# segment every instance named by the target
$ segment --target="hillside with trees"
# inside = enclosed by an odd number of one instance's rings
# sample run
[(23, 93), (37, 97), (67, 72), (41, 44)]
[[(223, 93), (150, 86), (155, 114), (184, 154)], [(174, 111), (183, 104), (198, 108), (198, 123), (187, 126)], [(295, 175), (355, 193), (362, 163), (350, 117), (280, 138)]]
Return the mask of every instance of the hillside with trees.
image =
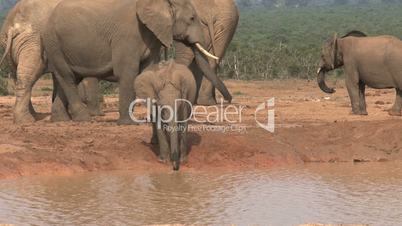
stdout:
[(385, 4), (402, 3), (402, 0), (237, 0), (239, 7), (244, 8), (254, 8), (258, 7), (275, 8), (290, 8), (288, 7), (295, 8), (312, 6), (315, 7), (319, 6), (350, 5), (358, 5), (381, 4)]
[[(322, 43), (336, 33), (342, 35), (351, 30), (359, 30), (371, 35), (389, 34), (402, 38), (402, 0), (237, 0), (241, 13), (241, 17), (238, 29), (233, 41), (229, 48), (220, 68), (220, 72), (225, 78), (242, 79), (268, 79), (293, 78), (310, 79), (314, 78), (318, 63)], [(0, 9), (3, 15), (17, 0), (1, 0)], [(1, 88), (4, 83), (0, 81), (0, 94), (2, 93)], [(3, 70), (0, 77), (6, 74)], [(337, 75), (341, 75), (341, 71), (337, 71)]]

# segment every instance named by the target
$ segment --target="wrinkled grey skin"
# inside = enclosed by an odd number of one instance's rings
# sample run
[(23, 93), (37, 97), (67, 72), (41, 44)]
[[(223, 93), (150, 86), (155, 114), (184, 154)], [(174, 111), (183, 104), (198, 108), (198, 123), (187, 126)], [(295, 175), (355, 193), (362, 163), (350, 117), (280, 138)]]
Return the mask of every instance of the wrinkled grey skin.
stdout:
[(5, 49), (3, 60), (8, 62), (11, 70), (11, 74), (15, 82), (15, 89), (16, 101), (14, 109), (14, 123), (28, 123), (36, 121), (34, 117), (35, 113), (31, 101), (31, 97), (32, 89), (35, 83), (45, 71), (45, 64), (42, 57), (43, 53), (43, 48), (40, 39), (40, 31), (53, 9), (62, 0), (21, 0), (10, 10), (3, 24), (0, 34), (0, 46)]
[[(204, 35), (205, 37), (207, 50), (219, 58), (218, 62), (210, 58), (209, 62), (213, 70), (217, 73), (218, 66), (225, 54), (225, 52), (229, 45), (235, 33), (239, 19), (239, 12), (234, 0), (191, 0), (202, 23)], [(203, 78), (203, 73), (194, 61), (194, 56), (189, 46), (187, 46), (183, 43), (175, 43), (176, 51), (176, 62), (188, 65), (196, 77), (197, 85), (199, 90), (197, 100), (197, 104), (204, 105), (212, 105), (216, 104), (215, 89), (212, 83), (208, 80)]]
[[(55, 87), (57, 94), (52, 107), (52, 116), (54, 121), (65, 121), (71, 117), (74, 121), (90, 121), (90, 115), (88, 110), (81, 100), (78, 94), (77, 85), (83, 78), (90, 77), (105, 79), (112, 77), (119, 81), (119, 110), (120, 116), (118, 124), (133, 124), (129, 114), (129, 105), (134, 100), (133, 83), (136, 76), (140, 71), (140, 65), (145, 63), (149, 64), (159, 62), (161, 45), (168, 47), (172, 45), (173, 39), (194, 45), (199, 42), (201, 46), (205, 42), (202, 36), (202, 28), (192, 4), (185, 0), (101, 0), (97, 1), (77, 0), (70, 0), (59, 3), (50, 17), (42, 35), (45, 50), (48, 57), (49, 70), (54, 74), (60, 87)], [(231, 100), (231, 96), (223, 83), (209, 67), (207, 60), (200, 52), (192, 47), (197, 63), (227, 100)]]
[(99, 90), (98, 83), (98, 79), (93, 77), (89, 77), (84, 79), (79, 83), (78, 88), (79, 94), (83, 103), (86, 105), (89, 111), (91, 116), (102, 116), (106, 115), (102, 112), (101, 104), (103, 97), (100, 92)]
[[(189, 103), (194, 104), (196, 95), (196, 83), (193, 75), (187, 66), (175, 63), (171, 60), (160, 64), (151, 66), (138, 76), (135, 81), (136, 96), (140, 99), (145, 99), (149, 98), (156, 101), (157, 113), (161, 108), (161, 115), (157, 115), (156, 118), (160, 117), (167, 121), (170, 116), (170, 111), (163, 107), (169, 107), (178, 110), (173, 112), (173, 120), (169, 121), (165, 123), (161, 123), (159, 128), (156, 122), (153, 123), (153, 136), (152, 143), (159, 143), (159, 159), (164, 162), (171, 161), (173, 165), (173, 170), (179, 170), (181, 163), (186, 161), (188, 153), (187, 134), (187, 120), (191, 114), (191, 107)], [(175, 128), (173, 131), (167, 128)], [(187, 100), (187, 102), (176, 100)], [(178, 120), (175, 120), (176, 116)]]
[(334, 89), (328, 87), (325, 83), (325, 73), (343, 66), (345, 74), (347, 89), (350, 97), (352, 108), (352, 113), (358, 115), (367, 115), (365, 96), (365, 85), (377, 89), (396, 88), (396, 99), (394, 105), (389, 111), (389, 115), (401, 116), (402, 100), (402, 41), (396, 37), (390, 36), (364, 37), (365, 36), (362, 32), (353, 31), (341, 38), (334, 37), (324, 44), (322, 52), (320, 66), (318, 72), (318, 83), (321, 89), (327, 93), (335, 93)]
[[(203, 32), (205, 39), (205, 46), (208, 51), (212, 53), (220, 59), (218, 63), (216, 60), (209, 59), (209, 62), (213, 71), (216, 73), (219, 63), (224, 56), (225, 52), (231, 41), (235, 33), (239, 19), (239, 12), (234, 0), (191, 0), (197, 14), (201, 21)], [(216, 104), (215, 89), (211, 82), (207, 79), (203, 79), (203, 72), (194, 60), (194, 54), (191, 47), (181, 42), (175, 42), (176, 58), (176, 62), (183, 64), (188, 65), (196, 78), (198, 93), (197, 104), (204, 105), (212, 105)], [(94, 90), (94, 93), (86, 92), (87, 96), (82, 96), (83, 99), (88, 100), (87, 104), (89, 108), (95, 111), (94, 107), (99, 106), (101, 104), (91, 102), (91, 100), (97, 101), (98, 91), (96, 91), (98, 85), (96, 80), (87, 81), (87, 79), (84, 79), (85, 83), (83, 89)]]

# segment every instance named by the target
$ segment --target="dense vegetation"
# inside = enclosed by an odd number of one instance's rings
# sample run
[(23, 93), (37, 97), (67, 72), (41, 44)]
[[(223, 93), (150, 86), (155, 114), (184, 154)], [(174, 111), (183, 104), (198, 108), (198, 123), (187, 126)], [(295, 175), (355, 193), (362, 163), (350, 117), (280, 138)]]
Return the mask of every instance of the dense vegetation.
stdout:
[[(402, 0), (237, 0), (241, 13), (241, 18), (238, 30), (233, 41), (221, 66), (221, 72), (226, 78), (245, 79), (269, 79), (294, 77), (299, 78), (314, 78), (322, 43), (337, 32), (340, 36), (350, 30), (360, 30), (370, 35), (389, 34), (402, 38)], [(10, 7), (16, 0), (0, 0), (0, 19), (6, 9)], [(5, 90), (6, 84), (1, 77), (5, 75), (4, 71), (0, 73), (0, 96)], [(106, 83), (101, 85), (108, 90), (113, 88)]]
[(0, 16), (4, 15), (18, 0), (0, 0)]
[[(6, 12), (19, 0), (0, 0), (0, 26), (2, 23), (2, 21), (6, 14)], [(5, 68), (3, 65), (2, 70), (0, 70), (0, 96), (9, 94), (7, 87), (8, 87), (7, 81), (5, 78), (8, 73), (6, 67)], [(1, 48), (0, 50), (0, 55), (4, 54), (3, 53), (3, 51)]]
[(287, 8), (316, 6), (341, 5), (361, 5), (376, 4), (387, 3), (385, 4), (394, 3), (402, 3), (402, 0), (236, 0), (238, 4), (241, 8), (254, 8), (258, 7), (273, 8), (282, 8), (287, 7)]

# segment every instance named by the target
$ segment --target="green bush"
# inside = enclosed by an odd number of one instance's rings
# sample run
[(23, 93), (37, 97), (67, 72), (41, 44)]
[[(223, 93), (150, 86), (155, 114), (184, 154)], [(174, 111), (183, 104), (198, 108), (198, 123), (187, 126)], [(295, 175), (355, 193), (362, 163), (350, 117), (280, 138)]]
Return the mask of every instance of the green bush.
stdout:
[(101, 81), (100, 83), (100, 87), (101, 93), (105, 95), (116, 94), (117, 87), (118, 87), (116, 83), (112, 83), (107, 81)]

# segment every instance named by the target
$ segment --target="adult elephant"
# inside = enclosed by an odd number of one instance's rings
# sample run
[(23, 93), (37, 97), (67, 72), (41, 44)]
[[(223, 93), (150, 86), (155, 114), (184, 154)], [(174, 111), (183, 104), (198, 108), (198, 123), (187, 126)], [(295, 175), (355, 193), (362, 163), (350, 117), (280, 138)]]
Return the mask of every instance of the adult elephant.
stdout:
[[(237, 27), (239, 19), (239, 12), (234, 0), (191, 0), (202, 23), (203, 31), (206, 43), (207, 50), (219, 58), (219, 60), (213, 60), (211, 58), (209, 62), (212, 68), (216, 73), (220, 61), (224, 56), (225, 52), (233, 37)], [(212, 105), (216, 104), (215, 91), (214, 85), (210, 81), (203, 79), (203, 72), (199, 66), (195, 62), (191, 46), (181, 42), (175, 42), (176, 52), (176, 62), (184, 64), (189, 66), (196, 78), (198, 90), (197, 104), (204, 105)]]
[[(225, 52), (233, 37), (237, 27), (239, 19), (239, 12), (234, 0), (191, 0), (197, 14), (201, 22), (203, 32), (205, 40), (205, 48), (219, 58), (219, 60), (210, 60), (209, 62), (213, 71), (216, 73), (220, 61), (224, 56)], [(208, 80), (203, 79), (203, 72), (195, 61), (193, 52), (191, 47), (182, 42), (175, 42), (176, 58), (176, 62), (189, 66), (195, 77), (197, 82), (197, 104), (204, 105), (212, 105), (216, 104), (215, 89), (211, 82)], [(92, 78), (86, 78), (81, 85), (82, 90), (87, 90), (83, 94), (82, 99), (86, 100), (88, 108), (95, 112), (101, 112), (98, 95), (99, 95), (97, 80)]]
[(31, 97), (32, 89), (35, 83), (45, 71), (45, 64), (42, 58), (43, 49), (40, 38), (40, 30), (44, 25), (54, 8), (61, 0), (21, 0), (10, 10), (3, 24), (0, 34), (0, 46), (6, 50), (0, 62), (0, 66), (6, 59), (9, 63), (9, 67), (16, 86), (15, 87), (16, 101), (14, 109), (14, 123), (27, 123), (35, 121), (34, 115), (35, 113), (31, 101)]
[(402, 73), (401, 69), (402, 55), (402, 42), (399, 38), (387, 35), (367, 37), (364, 33), (357, 31), (353, 31), (342, 37), (335, 36), (324, 43), (322, 50), (320, 64), (318, 71), (318, 84), (322, 91), (326, 93), (335, 93), (334, 89), (327, 86), (325, 82), (325, 74), (330, 71), (343, 67), (345, 74), (345, 82), (350, 99), (352, 108), (352, 113), (358, 115), (367, 115), (368, 113), (366, 108), (365, 91), (366, 86), (376, 89), (396, 88), (396, 97), (393, 107), (389, 110), (389, 114), (395, 116), (401, 116), (402, 102)]
[[(54, 74), (60, 87), (56, 89), (57, 94), (53, 104), (58, 109), (64, 109), (64, 112), (60, 112), (56, 115), (62, 120), (67, 120), (71, 117), (74, 121), (90, 121), (90, 114), (78, 95), (77, 82), (87, 77), (94, 77), (102, 79), (109, 77), (116, 77), (119, 82), (119, 109), (120, 117), (117, 124), (133, 124), (129, 112), (129, 105), (134, 99), (133, 85), (135, 77), (139, 73), (141, 63), (145, 64), (158, 63), (160, 56), (160, 46), (170, 47), (174, 41), (185, 42), (192, 50), (198, 65), (207, 77), (223, 95), (227, 101), (231, 101), (231, 95), (223, 83), (210, 68), (207, 60), (203, 54), (212, 56), (202, 46), (205, 42), (201, 23), (198, 18), (193, 6), (188, 0), (104, 0), (98, 1), (76, 0), (68, 0), (58, 4), (50, 17), (42, 35), (45, 50), (49, 63), (49, 68)], [(68, 105), (70, 112), (66, 111)]]

